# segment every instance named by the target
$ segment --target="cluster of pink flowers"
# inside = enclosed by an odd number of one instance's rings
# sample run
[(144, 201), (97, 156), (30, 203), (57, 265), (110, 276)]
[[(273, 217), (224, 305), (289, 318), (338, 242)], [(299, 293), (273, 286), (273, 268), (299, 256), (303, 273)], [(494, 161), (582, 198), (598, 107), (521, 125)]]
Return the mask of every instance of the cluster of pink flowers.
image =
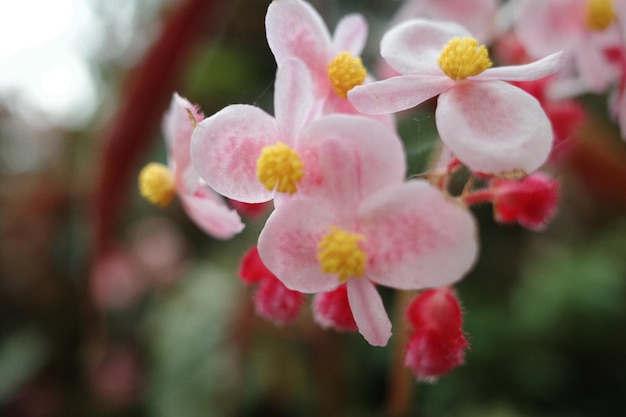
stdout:
[[(593, 0), (522, 0), (501, 6), (496, 0), (451, 1), (407, 0), (380, 41), (379, 81), (367, 71), (360, 57), (368, 38), (365, 18), (354, 13), (340, 20), (332, 36), (314, 7), (302, 0), (273, 0), (266, 14), (267, 41), (277, 63), (273, 115), (253, 105), (233, 104), (204, 119), (189, 102), (175, 94), (163, 126), (171, 157), (164, 173), (148, 169), (140, 182), (143, 195), (157, 203), (166, 203), (177, 193), (190, 217), (211, 236), (228, 239), (244, 227), (229, 201), (253, 204), (274, 202), (256, 246), (244, 256), (239, 273), (246, 283), (258, 285), (254, 301), (258, 314), (280, 325), (297, 319), (308, 294), (314, 294), (311, 304), (315, 321), (324, 328), (358, 332), (372, 345), (385, 346), (392, 335), (392, 324), (377, 286), (405, 291), (424, 290), (409, 307), (406, 317), (414, 331), (406, 347), (406, 364), (419, 379), (431, 380), (462, 363), (467, 346), (458, 299), (451, 286), (468, 274), (478, 255), (478, 231), (469, 206), (492, 202), (495, 220), (541, 231), (557, 211), (559, 181), (536, 170), (555, 158), (552, 145), (563, 143), (584, 117), (584, 110), (556, 93), (615, 89), (615, 115), (626, 131), (624, 72), (624, 2)], [(440, 140), (439, 159), (423, 177), (407, 179), (407, 154), (395, 127), (397, 114), (436, 97), (435, 121)], [(463, 192), (454, 195), (449, 189), (450, 179), (461, 171), (471, 176)], [(478, 42), (493, 42), (495, 55), (505, 65), (494, 66), (487, 47)]]

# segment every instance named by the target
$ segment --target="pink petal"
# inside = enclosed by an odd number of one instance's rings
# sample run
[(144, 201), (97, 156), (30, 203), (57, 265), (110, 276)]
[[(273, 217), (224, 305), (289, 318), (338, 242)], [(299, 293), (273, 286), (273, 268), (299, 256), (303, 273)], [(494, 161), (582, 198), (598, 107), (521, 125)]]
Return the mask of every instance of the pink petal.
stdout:
[(376, 283), (398, 289), (417, 289), (447, 285), (460, 279), (472, 266), (477, 254), (476, 229), (474, 219), (468, 211), (450, 200), (440, 191), (424, 180), (412, 180), (403, 184), (384, 189), (363, 203), (359, 209), (358, 220), (358, 231), (367, 237), (362, 246), (369, 258), (365, 275)]
[(191, 154), (193, 165), (196, 171), (206, 182), (209, 186), (219, 193), (231, 199), (249, 203), (255, 203), (271, 200), (272, 194), (258, 180), (256, 176), (256, 163), (263, 147), (275, 143), (280, 139), (274, 118), (257, 107), (246, 105), (231, 105), (199, 123), (192, 134)]
[(412, 108), (437, 95), (454, 85), (454, 81), (445, 75), (437, 76), (403, 75), (365, 85), (357, 86), (348, 92), (348, 99), (356, 109), (365, 114), (380, 114), (393, 113)]
[(348, 297), (353, 316), (359, 331), (363, 336), (367, 342), (374, 346), (386, 346), (392, 334), (391, 329), (392, 325), (388, 316), (381, 298), (374, 284), (370, 281), (366, 279), (353, 278), (347, 281)]
[(314, 196), (317, 200), (326, 199), (339, 208), (348, 208), (354, 212), (355, 207), (365, 198), (381, 188), (402, 182), (406, 172), (406, 165), (403, 144), (395, 131), (381, 123), (361, 116), (334, 115), (325, 117), (311, 124), (301, 133), (299, 150), (306, 155), (315, 155), (315, 166), (317, 172), (308, 172), (302, 192), (309, 196)]
[(168, 110), (165, 114), (162, 121), (162, 130), (168, 149), (170, 162), (176, 170), (176, 175), (177, 179), (191, 166), (190, 147), (190, 142), (193, 129), (192, 121), (190, 119), (189, 111), (197, 121), (203, 117), (197, 112), (196, 107), (187, 100), (176, 93), (174, 93)]
[(290, 289), (306, 293), (314, 293), (332, 290), (341, 284), (335, 274), (324, 274), (317, 258), (318, 244), (331, 225), (342, 227), (337, 221), (335, 215), (328, 208), (303, 200), (291, 200), (283, 203), (270, 215), (259, 237), (258, 244), (259, 254), (263, 262), (270, 271)]
[(462, 26), (449, 22), (437, 22), (421, 19), (414, 19), (401, 24), (391, 29), (382, 37), (380, 52), (382, 56), (390, 66), (402, 74), (431, 75), (444, 75), (437, 62), (444, 47), (452, 38), (457, 37), (471, 36)]
[(311, 116), (314, 101), (312, 80), (307, 68), (301, 61), (294, 59), (288, 59), (277, 70), (275, 85), (274, 108), (276, 121), (280, 130), (281, 137), (286, 138), (290, 138), (293, 142), (302, 128)]
[(515, 34), (525, 47), (530, 56), (537, 58), (562, 50), (569, 50), (576, 43), (582, 32), (586, 30), (584, 24), (584, 9), (584, 2), (568, 0), (521, 0), (517, 9), (517, 19), (515, 27)]
[(457, 23), (467, 29), (475, 37), (480, 40), (486, 38), (491, 28), (498, 5), (497, 0), (406, 0), (394, 17), (393, 21), (397, 23), (414, 18), (427, 18), (435, 20), (450, 21)]
[(471, 77), (472, 80), (482, 80), (480, 81), (493, 80), (520, 81), (530, 81), (539, 79), (555, 73), (561, 69), (565, 63), (565, 55), (561, 52), (557, 52), (542, 59), (525, 65), (506, 66), (490, 68), (475, 77)]
[[(323, 104), (322, 115), (327, 115), (339, 113), (341, 114), (364, 115), (371, 119), (379, 121), (391, 128), (396, 129), (397, 124), (394, 115), (389, 113), (370, 115), (366, 115), (363, 113), (358, 111), (350, 101), (338, 96), (332, 92), (327, 97), (326, 101)], [(375, 81), (370, 75), (365, 80), (364, 85), (370, 84)]]
[(367, 23), (361, 14), (352, 14), (343, 17), (338, 23), (335, 29), (332, 42), (334, 47), (335, 53), (346, 51), (351, 53), (355, 56), (360, 56), (366, 43), (368, 28)]
[(553, 138), (552, 128), (549, 120), (537, 100), (522, 90), (503, 81), (491, 81), (487, 82), (470, 82), (458, 83), (455, 87), (440, 95), (436, 111), (436, 123), (442, 140), (459, 159), (472, 170), (487, 173), (499, 173), (520, 170), (530, 173), (542, 165), (549, 155)]
[(243, 230), (244, 226), (237, 212), (227, 207), (222, 197), (218, 195), (208, 188), (195, 195), (187, 194), (179, 194), (182, 203), (186, 213), (195, 224), (212, 237), (220, 239), (229, 239)]
[(309, 3), (299, 0), (276, 0), (271, 2), (268, 8), (265, 21), (268, 44), (274, 55), (278, 66), (282, 65), (286, 59), (295, 58), (302, 60), (313, 73), (313, 79), (318, 78), (321, 73), (325, 73), (327, 63), (333, 58), (329, 57), (331, 42), (330, 35), (326, 26), (320, 15)]

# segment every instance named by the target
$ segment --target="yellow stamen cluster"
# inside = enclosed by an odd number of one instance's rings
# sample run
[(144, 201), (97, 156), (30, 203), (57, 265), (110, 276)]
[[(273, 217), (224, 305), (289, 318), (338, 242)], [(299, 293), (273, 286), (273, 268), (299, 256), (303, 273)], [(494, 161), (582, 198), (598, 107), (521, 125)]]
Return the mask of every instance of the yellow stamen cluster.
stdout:
[(153, 204), (162, 207), (169, 205), (175, 195), (175, 191), (174, 180), (171, 172), (168, 167), (162, 164), (153, 162), (148, 164), (140, 171), (138, 179), (140, 195)]
[(349, 52), (341, 52), (327, 65), (327, 72), (334, 91), (336, 95), (342, 98), (347, 98), (347, 92), (354, 87), (362, 84), (366, 78), (367, 72), (359, 57), (355, 57)]
[(343, 230), (335, 226), (331, 226), (329, 233), (325, 234), (319, 243), (317, 257), (322, 267), (322, 273), (338, 274), (339, 281), (344, 282), (349, 278), (354, 277), (362, 277), (367, 263), (367, 254), (359, 247), (359, 242), (364, 240), (364, 236), (360, 234), (350, 233)]
[(438, 63), (440, 67), (448, 77), (454, 80), (462, 80), (470, 76), (476, 76), (492, 66), (487, 49), (484, 45), (479, 45), (476, 39), (469, 37), (460, 38), (456, 37), (447, 43), (440, 55)]
[(304, 165), (298, 152), (281, 142), (279, 142), (274, 145), (264, 147), (257, 162), (257, 176), (260, 181), (268, 190), (291, 194), (297, 193), (297, 185), (304, 175)]
[(588, 28), (592, 30), (599, 31), (605, 30), (612, 24), (616, 17), (613, 2), (612, 0), (588, 0), (586, 3), (586, 23)]

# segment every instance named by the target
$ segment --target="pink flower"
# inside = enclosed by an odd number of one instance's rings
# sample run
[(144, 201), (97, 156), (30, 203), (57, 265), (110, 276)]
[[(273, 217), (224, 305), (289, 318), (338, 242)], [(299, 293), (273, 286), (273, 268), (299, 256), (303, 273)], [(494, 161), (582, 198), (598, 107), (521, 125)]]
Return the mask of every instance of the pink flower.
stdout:
[(428, 381), (433, 381), (440, 376), (463, 364), (465, 357), (465, 350), (468, 346), (462, 327), (462, 315), (459, 302), (453, 290), (447, 287), (423, 291), (412, 301), (407, 310), (407, 319), (416, 331), (410, 337), (405, 358), (405, 363), (419, 380)]
[(396, 13), (392, 22), (396, 24), (414, 18), (427, 18), (435, 20), (449, 21), (457, 23), (464, 27), (474, 34), (479, 40), (483, 41), (487, 39), (492, 28), (494, 18), (499, 5), (497, 0), (406, 0)]
[(622, 41), (618, 26), (615, 22), (626, 17), (626, 10), (623, 5), (613, 0), (520, 0), (517, 12), (517, 20), (515, 24), (515, 33), (531, 57), (536, 58), (562, 50), (567, 53), (568, 70), (565, 75), (568, 82), (561, 85), (562, 93), (577, 94), (588, 91), (603, 92), (617, 76), (617, 70), (603, 52), (608, 49), (621, 46)]
[[(372, 183), (373, 177), (363, 175), (371, 169), (364, 161), (354, 157), (350, 147), (336, 140), (319, 159), (336, 163), (325, 165), (333, 171), (324, 171), (326, 184), (333, 190), (333, 198), (325, 200), (289, 200), (280, 205), (270, 216), (259, 237), (258, 250), (265, 265), (290, 289), (306, 293), (319, 293), (333, 290), (345, 283), (350, 307), (359, 331), (371, 345), (385, 346), (391, 334), (391, 324), (375, 285), (382, 285), (399, 289), (417, 289), (448, 284), (461, 278), (474, 262), (477, 250), (474, 221), (469, 212), (449, 199), (427, 182), (419, 180), (402, 182), (402, 177), (383, 186), (379, 181)], [(389, 167), (402, 163), (403, 153), (388, 158)], [(387, 146), (380, 142), (381, 150)]]
[(218, 192), (234, 200), (251, 203), (267, 201), (278, 194), (284, 197), (314, 195), (321, 197), (334, 191), (324, 183), (324, 176), (319, 170), (332, 168), (321, 166), (325, 163), (319, 156), (321, 148), (327, 147), (337, 139), (352, 149), (353, 157), (357, 157), (371, 168), (363, 175), (377, 183), (386, 183), (390, 177), (394, 178), (403, 177), (405, 162), (390, 167), (387, 160), (390, 154), (402, 154), (402, 143), (396, 133), (382, 123), (359, 116), (345, 115), (330, 115), (311, 121), (311, 108), (313, 101), (310, 76), (303, 63), (293, 59), (286, 62), (278, 69), (275, 90), (275, 118), (256, 107), (245, 105), (231, 105), (199, 123), (192, 136), (192, 158), (196, 169), (205, 181)]
[(199, 177), (191, 164), (190, 147), (191, 136), (195, 126), (203, 117), (191, 103), (177, 94), (174, 94), (168, 112), (164, 115), (162, 128), (168, 151), (168, 166), (154, 163), (149, 164), (141, 171), (139, 180), (141, 194), (155, 204), (163, 206), (169, 204), (174, 195), (178, 195), (185, 211), (192, 221), (208, 234), (216, 238), (227, 239), (240, 232), (245, 227), (236, 211), (228, 208), (223, 198), (208, 187)]
[[(265, 21), (268, 44), (274, 55), (279, 69), (290, 59), (302, 60), (311, 75), (318, 110), (323, 114), (343, 113), (360, 114), (346, 99), (346, 92), (353, 87), (369, 81), (366, 70), (359, 57), (365, 45), (368, 29), (366, 21), (361, 15), (355, 14), (347, 15), (339, 21), (332, 37), (320, 15), (309, 3), (301, 0), (275, 0), (269, 5)], [(381, 117), (375, 117), (392, 127), (393, 119), (387, 116)]]
[(551, 124), (538, 102), (528, 94), (504, 81), (521, 81), (539, 79), (557, 71), (561, 64), (561, 53), (555, 54), (528, 65), (493, 68), (485, 47), (479, 45), (466, 30), (456, 24), (415, 19), (399, 25), (387, 32), (381, 41), (381, 54), (390, 66), (403, 75), (357, 87), (348, 92), (348, 97), (358, 110), (371, 114), (395, 112), (411, 108), (439, 94), (435, 116), (437, 127), (442, 141), (470, 170), (488, 173), (519, 171), (532, 172), (544, 163), (550, 151), (552, 139)]

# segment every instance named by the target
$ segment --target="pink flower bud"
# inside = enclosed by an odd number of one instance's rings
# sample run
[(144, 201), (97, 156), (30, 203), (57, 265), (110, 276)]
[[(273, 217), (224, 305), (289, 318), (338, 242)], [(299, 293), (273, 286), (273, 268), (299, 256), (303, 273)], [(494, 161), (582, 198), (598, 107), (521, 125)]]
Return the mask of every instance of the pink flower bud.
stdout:
[(514, 180), (496, 179), (492, 181), (491, 186), (493, 193), (494, 212), (496, 220), (503, 223), (512, 223), (516, 222), (525, 227), (534, 230), (543, 230), (556, 213), (559, 196), (559, 182), (546, 174), (536, 173), (521, 180)]
[(249, 284), (258, 283), (259, 286), (254, 297), (254, 301), (255, 309), (258, 315), (278, 325), (282, 325), (295, 320), (299, 314), (305, 296), (300, 292), (291, 290), (284, 286), (264, 264), (260, 258), (256, 246), (253, 246), (242, 258), (239, 270), (239, 275), (242, 280)]
[(348, 302), (347, 287), (343, 284), (334, 290), (327, 292), (319, 293), (315, 295), (313, 303), (313, 313), (315, 321), (323, 328), (333, 328), (339, 331), (345, 331), (356, 332), (358, 329)]
[(255, 309), (258, 315), (278, 325), (282, 325), (296, 320), (300, 312), (302, 304), (304, 300), (304, 294), (287, 288), (275, 276), (271, 275), (262, 279), (260, 283), (254, 298)]
[(453, 290), (447, 287), (423, 291), (410, 304), (407, 310), (407, 319), (416, 331), (410, 337), (406, 349), (405, 364), (419, 380), (433, 382), (438, 377), (464, 363), (465, 349), (469, 346), (462, 329), (462, 315), (460, 305)]
[(238, 273), (240, 278), (245, 282), (249, 284), (255, 283), (260, 281), (264, 278), (273, 275), (265, 266), (259, 256), (258, 251), (256, 246), (252, 246), (244, 255), (241, 260)]

